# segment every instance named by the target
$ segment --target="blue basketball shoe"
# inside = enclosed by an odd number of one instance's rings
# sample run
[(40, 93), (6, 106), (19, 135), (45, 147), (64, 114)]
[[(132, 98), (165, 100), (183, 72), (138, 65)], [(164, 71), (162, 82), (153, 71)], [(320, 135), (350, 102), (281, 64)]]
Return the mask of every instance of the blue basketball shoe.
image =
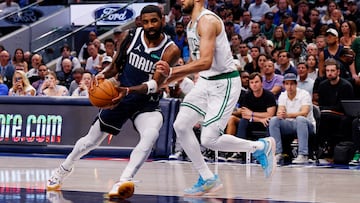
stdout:
[(268, 138), (263, 138), (258, 140), (264, 143), (264, 149), (262, 150), (256, 150), (253, 154), (257, 161), (259, 161), (263, 169), (264, 169), (265, 177), (271, 177), (274, 172), (275, 172), (276, 166), (275, 152), (276, 150), (276, 143), (274, 139), (275, 138), (270, 137), (266, 137)]
[(197, 183), (196, 183), (190, 188), (184, 190), (185, 196), (200, 196), (209, 193), (213, 193), (221, 189), (223, 186), (217, 175), (216, 174), (213, 178), (205, 180), (204, 181), (200, 175)]

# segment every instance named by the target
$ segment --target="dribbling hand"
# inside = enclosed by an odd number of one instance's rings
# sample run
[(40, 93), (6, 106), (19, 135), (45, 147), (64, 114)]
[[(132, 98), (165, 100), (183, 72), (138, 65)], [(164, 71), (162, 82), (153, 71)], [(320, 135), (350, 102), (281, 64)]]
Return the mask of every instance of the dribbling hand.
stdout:
[(95, 86), (98, 86), (98, 80), (102, 80), (105, 79), (105, 75), (104, 74), (100, 72), (100, 74), (99, 72), (96, 76), (95, 74), (94, 80)]

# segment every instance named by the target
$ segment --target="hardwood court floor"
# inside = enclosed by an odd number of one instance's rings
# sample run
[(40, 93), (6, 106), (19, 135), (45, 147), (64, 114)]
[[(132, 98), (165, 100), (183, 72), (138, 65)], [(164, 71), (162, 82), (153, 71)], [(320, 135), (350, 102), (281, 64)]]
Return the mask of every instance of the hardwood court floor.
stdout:
[[(360, 167), (351, 168), (347, 166), (336, 168), (328, 166), (313, 166), (315, 165), (277, 167), (277, 171), (271, 179), (265, 179), (261, 167), (255, 164), (237, 164), (231, 163), (208, 164), (212, 170), (217, 170), (224, 185), (223, 189), (215, 196), (203, 198), (193, 198), (183, 197), (183, 189), (192, 185), (197, 179), (197, 173), (193, 170), (190, 162), (161, 161), (147, 161), (135, 177), (136, 185), (134, 196), (127, 200), (118, 202), (176, 203), (180, 202), (203, 203), (208, 202), (213, 203), (228, 202), (226, 203), (247, 202), (327, 202), (352, 203), (360, 202)], [(96, 202), (108, 202), (102, 198), (118, 178), (127, 161), (126, 159), (89, 158), (80, 160), (71, 176), (66, 180), (62, 188), (62, 192), (45, 192), (45, 182), (55, 168), (63, 161), (63, 157), (23, 156), (16, 156), (5, 154), (0, 154), (0, 202), (52, 202), (56, 203), (85, 202), (89, 203)]]

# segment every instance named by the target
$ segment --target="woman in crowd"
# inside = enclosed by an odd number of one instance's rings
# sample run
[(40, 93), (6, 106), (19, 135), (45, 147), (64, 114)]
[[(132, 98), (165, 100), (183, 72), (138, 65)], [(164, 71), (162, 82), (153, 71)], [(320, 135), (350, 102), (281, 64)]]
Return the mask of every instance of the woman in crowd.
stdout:
[[(14, 53), (14, 55), (12, 61), (14, 67), (22, 67), (24, 72), (26, 73), (28, 70), (28, 66), (27, 62), (26, 62), (24, 57), (24, 53), (23, 49), (19, 48), (17, 48)], [(19, 71), (19, 68), (18, 69)]]
[(68, 94), (68, 89), (64, 86), (58, 85), (58, 81), (55, 72), (51, 71), (48, 71), (48, 73), (45, 77), (45, 80), (41, 88), (41, 93), (38, 95), (47, 96), (67, 96)]
[(341, 32), (340, 45), (342, 45), (346, 47), (350, 47), (351, 46), (353, 41), (355, 40), (356, 36), (356, 26), (354, 22), (352, 21), (345, 21), (341, 23)]
[(290, 49), (290, 42), (283, 28), (283, 27), (278, 26), (277, 28), (276, 26), (273, 36), (272, 41), (274, 45), (274, 48), (280, 50), (286, 50), (288, 53)]
[(83, 74), (82, 73), (82, 78), (80, 82), (78, 87), (74, 90), (71, 96), (83, 96), (88, 97), (88, 91), (90, 87), (91, 83), (92, 76), (91, 72), (85, 70)]
[(312, 55), (308, 55), (306, 59), (306, 62), (308, 66), (308, 77), (314, 80), (318, 77), (318, 73), (317, 62), (316, 56)]
[(257, 59), (257, 64), (258, 68), (256, 69), (260, 70), (261, 75), (264, 75), (263, 70), (264, 72), (263, 68), (265, 63), (268, 59), (267, 55), (265, 54), (260, 54)]
[(29, 81), (25, 75), (25, 72), (20, 70), (16, 70), (14, 73), (12, 81), (12, 87), (9, 91), (8, 95), (11, 96), (34, 96), (36, 93), (36, 89), (31, 86)]

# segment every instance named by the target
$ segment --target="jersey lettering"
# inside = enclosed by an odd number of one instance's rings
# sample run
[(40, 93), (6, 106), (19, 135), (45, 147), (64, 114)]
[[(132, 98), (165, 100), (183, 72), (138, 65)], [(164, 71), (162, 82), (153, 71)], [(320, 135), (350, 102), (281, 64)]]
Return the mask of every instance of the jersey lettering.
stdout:
[(133, 67), (148, 73), (153, 73), (155, 69), (155, 65), (152, 61), (133, 52), (130, 52), (129, 59), (129, 64), (133, 66)]

